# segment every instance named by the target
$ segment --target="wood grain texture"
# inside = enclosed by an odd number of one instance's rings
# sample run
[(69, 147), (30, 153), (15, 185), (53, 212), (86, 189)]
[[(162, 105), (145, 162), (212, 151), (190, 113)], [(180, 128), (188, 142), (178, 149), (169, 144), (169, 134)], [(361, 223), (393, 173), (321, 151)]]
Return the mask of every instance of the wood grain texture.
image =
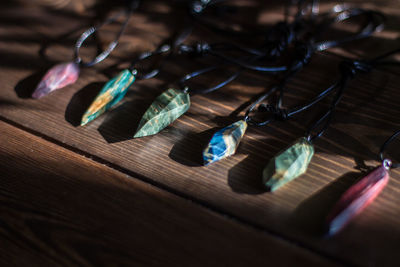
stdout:
[[(215, 130), (236, 120), (237, 116), (231, 115), (240, 105), (272, 84), (269, 77), (247, 73), (235, 82), (220, 91), (204, 96), (193, 96), (190, 110), (170, 127), (158, 135), (135, 140), (131, 139), (142, 115), (150, 103), (178, 77), (201, 66), (193, 61), (177, 58), (167, 63), (164, 72), (156, 79), (137, 82), (119, 106), (85, 127), (76, 127), (81, 115), (101, 88), (110, 73), (118, 73), (119, 66), (131, 55), (156, 46), (171, 33), (171, 9), (146, 9), (135, 17), (116, 52), (98, 68), (85, 70), (76, 84), (38, 101), (26, 98), (27, 93), (34, 87), (39, 72), (58, 60), (66, 60), (70, 56), (74, 38), (70, 36), (46, 49), (47, 62), (39, 54), (43, 42), (49, 38), (56, 38), (59, 33), (81, 28), (90, 19), (72, 20), (76, 13), (33, 7), (27, 8), (11, 7), (0, 12), (4, 27), (0, 28), (0, 80), (4, 83), (0, 92), (0, 116), (68, 147), (94, 157), (128, 174), (153, 183), (167, 190), (260, 229), (268, 231), (316, 252), (351, 264), (362, 265), (396, 265), (400, 249), (397, 244), (400, 238), (400, 209), (395, 200), (400, 197), (399, 171), (392, 172), (390, 183), (377, 200), (346, 229), (334, 239), (326, 240), (320, 237), (320, 227), (329, 208), (356, 179), (364, 176), (355, 167), (365, 162), (373, 166), (379, 146), (400, 124), (400, 104), (398, 100), (398, 70), (392, 69), (387, 72), (375, 70), (352, 81), (342, 102), (339, 106), (334, 123), (323, 139), (317, 141), (315, 155), (306, 174), (273, 194), (264, 192), (261, 184), (262, 170), (270, 158), (302, 135), (312, 118), (309, 113), (297, 120), (257, 129), (251, 128), (244, 138), (236, 156), (206, 167), (200, 167), (202, 150)], [(301, 103), (327, 86), (336, 78), (339, 59), (334, 55), (319, 54), (292, 82), (285, 103), (289, 106)], [(374, 52), (387, 50), (384, 43), (374, 48)], [(398, 153), (392, 152), (394, 159), (400, 158)]]
[(102, 165), (0, 121), (1, 180), (0, 185), (0, 265), (5, 266), (90, 266), (249, 266), (263, 265), (267, 262), (275, 266), (283, 266), (292, 265), (298, 262), (312, 266), (333, 265), (330, 261), (303, 249), (267, 234), (241, 225), (187, 201)]

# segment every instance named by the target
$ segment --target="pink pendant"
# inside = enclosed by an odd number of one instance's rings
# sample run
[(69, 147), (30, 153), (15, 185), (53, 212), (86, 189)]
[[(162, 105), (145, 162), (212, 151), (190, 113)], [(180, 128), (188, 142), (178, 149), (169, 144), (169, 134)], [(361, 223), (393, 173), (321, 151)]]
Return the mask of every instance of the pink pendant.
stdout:
[(339, 231), (355, 216), (365, 208), (376, 198), (386, 185), (389, 179), (388, 169), (383, 165), (382, 165), (357, 182), (346, 191), (335, 205), (327, 218), (328, 234), (330, 236), (335, 234)]
[(33, 98), (40, 98), (48, 94), (53, 91), (74, 83), (78, 79), (79, 73), (79, 65), (73, 62), (65, 63), (56, 65), (49, 70), (44, 76), (32, 95)]

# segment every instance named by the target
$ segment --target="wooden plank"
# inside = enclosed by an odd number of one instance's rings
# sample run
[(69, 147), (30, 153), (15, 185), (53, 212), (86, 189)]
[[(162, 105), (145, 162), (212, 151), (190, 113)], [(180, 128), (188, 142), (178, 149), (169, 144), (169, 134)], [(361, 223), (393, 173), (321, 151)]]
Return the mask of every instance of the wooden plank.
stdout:
[(209, 211), (199, 206), (111, 169), (105, 166), (4, 123), (0, 121), (0, 168), (1, 172), (0, 193), (0, 251), (0, 261), (2, 266), (86, 265), (103, 266), (150, 266), (154, 265), (189, 266), (231, 265), (240, 266), (254, 266), (267, 264), (278, 265), (292, 265), (299, 262), (314, 266), (333, 265), (330, 261), (297, 246), (245, 226)]
[[(400, 237), (399, 220), (400, 209), (393, 200), (399, 197), (399, 171), (392, 172), (393, 177), (388, 187), (374, 204), (341, 234), (330, 240), (321, 239), (320, 230), (324, 214), (339, 194), (361, 175), (353, 166), (365, 160), (371, 165), (379, 146), (386, 136), (399, 127), (399, 103), (393, 100), (398, 98), (398, 75), (378, 71), (362, 76), (352, 83), (338, 110), (335, 123), (324, 138), (316, 143), (317, 153), (306, 175), (273, 194), (265, 193), (260, 185), (262, 168), (274, 154), (301, 135), (312, 118), (306, 116), (292, 122), (275, 124), (270, 127), (249, 130), (236, 156), (207, 167), (199, 167), (199, 153), (216, 127), (230, 122), (229, 114), (243, 102), (271, 85), (271, 80), (267, 77), (248, 74), (219, 92), (204, 96), (193, 96), (192, 107), (187, 114), (159, 135), (136, 140), (131, 139), (141, 115), (154, 98), (170, 83), (189, 69), (196, 68), (196, 64), (178, 58), (166, 65), (166, 72), (157, 79), (139, 82), (134, 85), (121, 106), (85, 127), (74, 127), (82, 112), (107, 78), (109, 67), (130, 55), (132, 51), (143, 50), (160, 42), (169, 30), (158, 21), (150, 22), (158, 13), (139, 15), (139, 22), (132, 25), (115, 54), (97, 69), (86, 69), (76, 84), (38, 101), (24, 98), (33, 87), (37, 78), (31, 74), (46, 67), (38, 55), (41, 43), (36, 32), (56, 35), (55, 30), (64, 32), (80, 25), (50, 23), (55, 19), (62, 22), (70, 21), (70, 14), (55, 16), (56, 12), (45, 13), (31, 19), (32, 23), (10, 24), (1, 31), (0, 49), (2, 53), (0, 71), (0, 79), (3, 83), (3, 88), (0, 92), (0, 116), (88, 155), (92, 155), (111, 166), (167, 189), (201, 204), (259, 228), (270, 231), (316, 251), (357, 265), (382, 264), (391, 265), (399, 252), (397, 242)], [(292, 83), (286, 104), (290, 105), (304, 101), (326, 86), (335, 79), (337, 72), (335, 65), (340, 61), (334, 56), (319, 55)], [(49, 58), (66, 61), (72, 43), (73, 37), (68, 42), (59, 44), (48, 51)]]

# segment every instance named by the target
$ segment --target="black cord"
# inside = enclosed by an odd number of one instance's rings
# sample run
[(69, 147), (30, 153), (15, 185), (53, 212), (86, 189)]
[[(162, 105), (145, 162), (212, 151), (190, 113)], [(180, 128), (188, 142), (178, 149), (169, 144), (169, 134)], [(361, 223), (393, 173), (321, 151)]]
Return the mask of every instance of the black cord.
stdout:
[[(257, 121), (248, 115), (254, 110), (256, 106), (278, 90), (282, 90), (289, 77), (283, 80), (280, 85), (274, 87), (269, 91), (257, 99), (249, 108), (246, 112), (245, 118), (248, 123), (255, 126), (263, 126), (277, 120), (286, 120), (300, 113), (309, 109), (326, 97), (336, 91), (337, 91), (329, 109), (320, 119), (310, 127), (307, 134), (309, 140), (313, 140), (322, 135), (330, 123), (330, 119), (333, 115), (334, 110), (341, 99), (348, 82), (352, 78), (354, 78), (357, 73), (361, 72), (365, 73), (370, 71), (372, 68), (372, 64), (360, 61), (356, 61), (344, 60), (338, 65), (341, 72), (340, 80), (336, 81), (306, 104), (289, 109), (280, 108), (280, 105), (273, 105), (269, 104), (265, 105), (261, 105), (257, 112), (266, 112), (272, 114), (272, 117), (264, 121)], [(327, 124), (315, 136), (311, 136), (311, 131), (318, 127), (324, 120)], [(281, 93), (279, 102), (282, 102), (283, 93)]]
[(289, 110), (279, 107), (276, 105), (268, 104), (260, 105), (257, 111), (260, 112), (267, 112), (273, 115), (265, 121), (257, 121), (252, 117), (249, 114), (254, 111), (257, 105), (263, 101), (279, 89), (281, 88), (281, 85), (273, 87), (270, 91), (258, 98), (248, 109), (245, 114), (245, 120), (250, 124), (254, 126), (264, 126), (274, 121), (279, 120), (284, 121), (296, 115), (297, 114), (310, 108), (327, 96), (331, 93), (336, 89), (336, 83), (327, 89), (322, 92), (310, 102), (304, 105)]
[[(336, 108), (340, 101), (343, 96), (345, 90), (350, 79), (353, 79), (357, 73), (366, 73), (372, 70), (372, 65), (366, 63), (361, 61), (356, 61), (344, 60), (339, 64), (339, 68), (341, 73), (341, 78), (331, 86), (328, 89), (330, 93), (337, 89), (334, 99), (333, 99), (329, 108), (317, 121), (310, 126), (306, 134), (308, 141), (312, 142), (316, 139), (322, 136), (329, 126), (331, 122), (335, 112)], [(323, 122), (324, 124), (316, 134), (312, 134), (312, 131), (319, 127)], [(313, 105), (319, 101), (318, 99), (311, 104)]]
[[(337, 88), (338, 84), (335, 84), (327, 89), (306, 105), (289, 111), (281, 108), (284, 91), (285, 88), (284, 83), (306, 64), (310, 61), (312, 54), (317, 50), (321, 50), (329, 48), (352, 40), (350, 37), (345, 40), (327, 41), (314, 44), (312, 39), (308, 42), (302, 42), (298, 41), (294, 42), (294, 56), (291, 64), (279, 66), (259, 66), (252, 63), (268, 56), (278, 56), (295, 38), (295, 28), (299, 27), (302, 16), (300, 10), (302, 10), (299, 5), (295, 20), (290, 26), (286, 23), (278, 23), (273, 30), (279, 33), (274, 36), (275, 42), (270, 42), (270, 50), (267, 52), (256, 49), (251, 49), (232, 44), (217, 44), (211, 45), (207, 43), (198, 43), (191, 46), (185, 45), (180, 45), (179, 52), (195, 55), (201, 55), (210, 54), (221, 58), (225, 61), (240, 66), (240, 70), (232, 74), (229, 78), (213, 87), (197, 91), (199, 93), (207, 93), (219, 89), (235, 79), (240, 74), (243, 69), (247, 69), (274, 74), (280, 72), (286, 72), (284, 82), (278, 86), (280, 93), (278, 105), (268, 105), (260, 106), (263, 110), (274, 114), (274, 119), (286, 120), (289, 117), (309, 108), (318, 102), (327, 95)], [(343, 21), (352, 17), (364, 14), (373, 14), (366, 10), (358, 9), (344, 9), (339, 11), (337, 16), (331, 23)], [(184, 91), (189, 90), (185, 83), (188, 80), (216, 69), (223, 65), (206, 68), (193, 72), (183, 77), (179, 82)], [(370, 35), (374, 31), (379, 27), (372, 21), (372, 17), (369, 17), (369, 22), (360, 32), (353, 36), (354, 40)], [(236, 58), (227, 56), (220, 51), (225, 50), (234, 50), (252, 55), (249, 57)], [(259, 126), (267, 124), (273, 120), (257, 122), (249, 116), (257, 104), (249, 108), (245, 117), (250, 123)], [(366, 64), (362, 64), (358, 62), (354, 62), (355, 66), (347, 69), (349, 75), (353, 76), (357, 68), (366, 67)], [(270, 95), (269, 92), (260, 98), (260, 102)], [(313, 11), (314, 9), (315, 1), (313, 1)], [(211, 1), (203, 1), (207, 4)]]
[(192, 0), (194, 1), (190, 1), (189, 6), (190, 4), (190, 13), (195, 15), (200, 14), (205, 11), (205, 9), (209, 7), (217, 4), (223, 2), (228, 1), (226, 0)]
[[(118, 44), (120, 38), (124, 32), (126, 28), (131, 15), (134, 10), (138, 8), (140, 1), (138, 0), (129, 0), (129, 5), (126, 9), (119, 13), (115, 16), (108, 19), (98, 26), (94, 26), (90, 28), (83, 33), (81, 35), (76, 42), (75, 46), (74, 55), (74, 59), (75, 63), (82, 65), (80, 66), (89, 67), (94, 65), (104, 60), (115, 48)], [(125, 19), (121, 26), (119, 31), (116, 35), (115, 39), (109, 44), (107, 48), (95, 57), (92, 61), (88, 62), (83, 62), (79, 55), (79, 51), (85, 40), (90, 36), (97, 31), (102, 27), (108, 24), (115, 22), (121, 15), (125, 15)]]
[[(301, 68), (309, 62), (314, 52), (324, 50), (367, 37), (382, 27), (384, 19), (384, 15), (378, 12), (356, 8), (357, 9), (349, 9), (342, 11), (347, 13), (339, 13), (335, 19), (331, 21), (328, 25), (346, 20), (356, 16), (366, 15), (368, 19), (368, 23), (355, 34), (338, 40), (333, 40), (323, 41), (315, 43), (313, 38), (307, 41), (298, 41), (293, 44), (294, 48), (294, 60), (290, 66), (264, 66), (254, 65), (235, 59), (223, 58), (243, 67), (249, 69), (262, 72), (269, 72), (273, 73), (287, 71), (295, 71)], [(277, 46), (276, 55), (280, 55), (283, 49), (287, 47), (293, 40), (299, 33), (301, 27), (302, 21), (297, 20), (291, 25), (286, 25), (287, 28), (298, 28), (295, 30), (288, 31), (288, 36), (283, 35), (280, 37), (285, 37), (289, 39), (280, 42)], [(284, 26), (278, 23), (277, 29)], [(323, 28), (319, 28), (319, 32), (323, 32)], [(316, 32), (311, 35), (316, 35)]]
[(230, 57), (224, 54), (224, 52), (236, 50), (238, 52), (245, 52), (246, 54), (253, 55), (258, 59), (266, 57), (275, 57), (280, 56), (283, 51), (287, 49), (287, 47), (295, 38), (295, 34), (293, 30), (294, 26), (283, 22), (279, 22), (268, 31), (266, 43), (259, 49), (243, 47), (235, 44), (227, 43), (207, 44), (209, 43), (197, 43), (190, 46), (182, 45), (180, 49), (181, 53), (188, 53), (192, 55), (202, 55), (209, 54), (221, 58), (226, 61), (240, 66), (244, 68), (251, 69), (257, 71), (274, 73), (286, 71), (288, 66), (271, 66), (271, 67), (251, 65), (250, 61), (255, 61), (255, 58), (246, 57), (249, 61), (244, 61), (237, 57)]
[[(397, 131), (385, 141), (380, 149), (379, 156), (381, 161), (385, 162), (384, 152), (390, 143), (396, 138), (400, 135), (400, 130)], [(394, 168), (398, 168), (400, 165), (400, 163), (392, 163), (391, 161), (391, 165), (387, 167)]]
[(310, 108), (332, 93), (334, 90), (340, 86), (340, 82), (335, 82), (325, 90), (320, 93), (319, 95), (314, 98), (308, 103), (299, 107), (294, 108), (290, 110), (288, 114), (291, 117), (297, 114)]
[[(340, 101), (343, 95), (347, 82), (347, 80), (345, 81), (341, 81), (337, 87), (339, 87), (339, 89), (335, 95), (335, 97), (330, 107), (327, 112), (322, 115), (317, 121), (310, 126), (306, 134), (307, 138), (307, 140), (311, 143), (315, 141), (315, 139), (316, 139), (322, 136), (329, 126), (332, 120), (336, 107)], [(316, 134), (312, 134), (312, 130), (313, 131), (322, 124), (323, 123), (324, 123), (322, 127), (320, 127), (320, 129)]]
[[(153, 51), (149, 52), (145, 52), (139, 55), (136, 59), (132, 61), (129, 68), (131, 72), (136, 73), (136, 79), (139, 80), (149, 79), (154, 77), (159, 74), (160, 71), (167, 58), (172, 55), (172, 53), (180, 47), (182, 42), (191, 34), (193, 27), (192, 23), (185, 23), (186, 26), (180, 32), (180, 33), (171, 40), (163, 44)], [(155, 62), (149, 72), (143, 73), (139, 72), (135, 65), (141, 62), (152, 57), (160, 56), (163, 55), (161, 59)]]
[[(268, 51), (267, 53), (257, 49), (242, 47), (234, 44), (224, 43), (210, 44), (202, 42), (203, 43), (196, 43), (192, 45), (181, 45), (178, 51), (182, 54), (188, 54), (196, 56), (209, 54), (220, 58), (227, 62), (234, 64), (246, 69), (262, 72), (266, 72), (272, 74), (287, 71), (296, 71), (309, 62), (312, 54), (311, 46), (300, 42), (295, 45), (295, 53), (293, 62), (289, 65), (275, 66), (262, 66), (252, 65), (251, 62), (259, 60), (268, 56), (272, 53), (279, 53), (274, 50), (275, 52)], [(234, 50), (249, 54), (249, 56), (243, 56), (239, 58), (235, 58), (227, 56), (219, 51), (231, 51)], [(244, 57), (248, 60), (243, 60)]]
[(180, 54), (187, 54), (193, 56), (202, 56), (211, 53), (218, 56), (220, 55), (220, 52), (231, 51), (244, 52), (250, 55), (257, 56), (265, 56), (265, 53), (257, 49), (249, 48), (241, 46), (231, 43), (219, 43), (209, 44), (205, 42), (198, 42), (191, 45), (185, 45), (183, 44), (179, 46), (178, 50)]
[[(253, 37), (259, 33), (247, 31), (240, 31), (228, 28), (222, 27), (220, 23), (213, 23), (212, 20), (208, 19), (203, 14), (208, 10), (212, 9), (216, 12), (221, 13), (221, 11), (231, 11), (235, 8), (233, 6), (221, 5), (217, 5), (224, 2), (229, 2), (226, 0), (193, 0), (189, 2), (189, 13), (195, 21), (209, 29), (217, 33), (219, 33), (232, 36)], [(219, 19), (221, 19), (221, 14), (219, 14)]]
[(279, 22), (272, 27), (266, 34), (266, 42), (261, 49), (263, 51), (268, 55), (269, 53), (269, 57), (274, 58), (281, 56), (282, 54), (296, 38), (296, 33), (295, 31), (297, 23), (297, 19), (293, 23)]
[(145, 52), (141, 54), (133, 61), (132, 61), (130, 66), (128, 69), (133, 73), (135, 73), (136, 79), (139, 80), (149, 79), (154, 77), (159, 73), (162, 62), (162, 60), (160, 64), (158, 61), (158, 65), (155, 64), (151, 70), (145, 73), (142, 73), (137, 70), (136, 65), (140, 62), (144, 60), (148, 59), (152, 57), (167, 53), (171, 51), (171, 46), (167, 44), (164, 44), (155, 50), (150, 52)]
[(369, 63), (370, 64), (374, 66), (379, 65), (383, 65), (388, 64), (392, 65), (395, 64), (399, 65), (400, 63), (400, 62), (396, 61), (397, 62), (389, 62), (381, 61), (384, 59), (400, 52), (400, 48), (397, 48), (397, 49), (390, 51), (377, 57), (373, 59), (368, 61)]
[[(178, 82), (179, 85), (183, 91), (192, 93), (193, 94), (206, 94), (214, 91), (219, 89), (223, 87), (237, 78), (245, 68), (239, 66), (239, 69), (233, 73), (225, 80), (212, 87), (206, 88), (199, 90), (189, 88), (186, 84), (187, 81), (194, 78), (206, 73), (213, 71), (226, 66), (232, 66), (231, 62), (229, 62), (197, 70), (182, 77)], [(211, 47), (206, 43), (200, 43), (194, 46), (181, 45), (179, 51), (182, 53), (197, 54), (195, 55), (210, 53)], [(247, 53), (252, 54), (252, 56), (244, 57), (252, 60), (256, 60), (264, 55), (258, 55), (259, 52), (233, 45), (228, 48), (249, 52)], [(216, 44), (214, 45), (226, 46), (225, 42), (220, 44)]]
[[(321, 32), (328, 26), (334, 23), (341, 22), (356, 16), (365, 15), (368, 19), (368, 23), (355, 34), (342, 39), (323, 41), (315, 43), (313, 38), (307, 41), (296, 41), (293, 45), (294, 54), (292, 63), (290, 65), (270, 66), (255, 65), (249, 61), (245, 61), (236, 57), (231, 57), (224, 54), (225, 50), (230, 50), (233, 48), (240, 51), (256, 55), (257, 61), (269, 57), (279, 57), (297, 37), (296, 37), (304, 27), (301, 15), (297, 15), (295, 21), (290, 24), (283, 22), (278, 23), (269, 31), (267, 43), (262, 49), (250, 49), (231, 44), (215, 45), (204, 43), (199, 43), (194, 45), (190, 48), (187, 46), (182, 47), (181, 51), (190, 52), (198, 55), (211, 54), (231, 63), (250, 70), (274, 74), (287, 71), (292, 72), (302, 68), (306, 64), (310, 61), (311, 57), (314, 52), (328, 49), (351, 41), (360, 39), (369, 36), (376, 31), (382, 26), (384, 18), (383, 14), (373, 11), (356, 8), (348, 9), (340, 10), (335, 18), (330, 20), (329, 23), (325, 22), (324, 27), (320, 27), (319, 32)], [(316, 36), (316, 33), (311, 34)]]
[(239, 70), (235, 72), (231, 75), (225, 80), (221, 82), (214, 86), (207, 88), (199, 90), (196, 90), (188, 87), (186, 84), (187, 81), (200, 75), (214, 71), (224, 66), (226, 66), (226, 64), (220, 64), (222, 65), (213, 66), (201, 69), (188, 74), (184, 76), (178, 81), (178, 85), (180, 86), (183, 91), (194, 94), (206, 94), (217, 90), (223, 87), (238, 77), (242, 70)]
[(385, 16), (379, 12), (366, 9), (356, 8), (347, 8), (342, 11), (336, 16), (332, 19), (325, 23), (321, 23), (321, 28), (317, 31), (320, 33), (325, 32), (326, 28), (332, 25), (332, 24), (342, 22), (349, 19), (360, 16), (365, 16), (368, 22), (362, 27), (360, 27), (359, 31), (355, 33), (341, 39), (335, 40), (327, 40), (314, 43), (314, 47), (315, 51), (322, 51), (334, 47), (340, 46), (349, 42), (365, 38), (372, 35), (373, 33), (382, 29), (385, 20)]
[[(396, 53), (400, 52), (400, 49), (394, 50), (379, 56), (371, 60), (366, 61), (356, 60), (345, 60), (340, 63), (339, 67), (341, 74), (341, 78), (323, 93), (328, 93), (332, 92), (336, 88), (338, 88), (335, 97), (332, 102), (327, 112), (318, 119), (315, 123), (311, 125), (307, 133), (307, 139), (311, 142), (320, 137), (326, 130), (331, 122), (334, 112), (344, 93), (346, 87), (349, 80), (354, 78), (358, 73), (366, 73), (370, 72), (373, 68), (379, 65), (385, 64), (387, 62), (382, 62), (383, 59), (388, 57)], [(325, 123), (321, 128), (319, 132), (313, 135), (310, 133), (315, 129), (323, 123), (324, 121)], [(318, 97), (308, 105), (313, 105), (320, 101), (319, 97)], [(382, 152), (386, 146), (385, 144), (382, 148), (380, 155), (382, 158)], [(298, 108), (297, 112), (301, 111), (303, 107), (299, 109)], [(400, 65), (399, 61), (396, 63)], [(290, 112), (289, 115), (293, 115)], [(387, 141), (390, 142), (391, 140)]]

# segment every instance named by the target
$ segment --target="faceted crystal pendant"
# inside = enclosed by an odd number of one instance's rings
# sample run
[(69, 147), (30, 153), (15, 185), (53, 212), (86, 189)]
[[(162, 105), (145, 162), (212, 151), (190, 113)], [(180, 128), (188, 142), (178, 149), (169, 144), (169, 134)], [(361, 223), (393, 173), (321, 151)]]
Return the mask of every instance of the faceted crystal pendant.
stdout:
[(206, 149), (204, 150), (203, 155), (204, 165), (207, 165), (213, 162), (217, 161), (234, 154), (247, 128), (247, 122), (243, 120), (240, 120), (220, 130), (213, 135)]
[(307, 139), (303, 137), (298, 140), (295, 144), (283, 151), (270, 160), (268, 164), (265, 168), (263, 172), (263, 183), (270, 191), (274, 191), (283, 185), (287, 183), (305, 173), (314, 153), (314, 147)]
[(126, 69), (121, 72), (115, 77), (106, 83), (95, 99), (87, 110), (84, 114), (81, 121), (81, 127), (96, 118), (109, 109), (115, 105), (124, 97), (128, 90), (128, 89), (134, 81), (135, 77), (130, 70)]
[(331, 236), (335, 234), (339, 231), (353, 218), (365, 208), (376, 198), (386, 185), (388, 183), (389, 177), (388, 171), (385, 166), (382, 165), (357, 182), (346, 191), (335, 205), (331, 211), (327, 218), (327, 235)]
[(40, 98), (48, 94), (53, 91), (64, 87), (71, 84), (75, 83), (78, 78), (80, 70), (79, 69), (79, 65), (73, 62), (65, 63), (56, 65), (49, 70), (44, 76), (31, 96), (34, 98)]
[(189, 94), (177, 89), (170, 88), (157, 97), (155, 100), (147, 110), (143, 116), (139, 124), (138, 129), (134, 137), (135, 138), (153, 135), (158, 133), (182, 115), (189, 109), (190, 105), (190, 99)]

